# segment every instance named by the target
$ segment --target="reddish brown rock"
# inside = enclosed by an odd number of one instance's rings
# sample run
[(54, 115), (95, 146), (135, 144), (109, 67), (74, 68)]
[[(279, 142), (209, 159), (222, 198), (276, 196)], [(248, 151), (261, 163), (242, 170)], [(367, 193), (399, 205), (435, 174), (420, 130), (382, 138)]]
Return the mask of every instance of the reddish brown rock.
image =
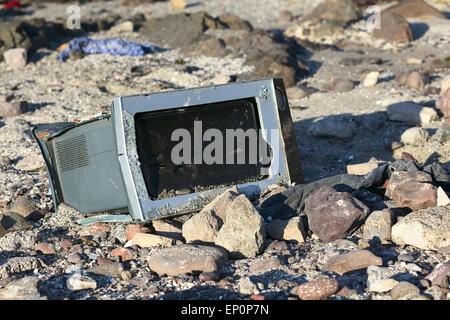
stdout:
[(55, 248), (54, 248), (53, 244), (46, 242), (39, 242), (35, 247), (34, 249), (38, 251), (40, 251), (44, 254), (56, 254)]
[(399, 15), (405, 18), (414, 18), (422, 16), (431, 16), (442, 19), (447, 19), (443, 13), (432, 6), (421, 0), (402, 0), (398, 4), (388, 8), (384, 12), (394, 13)]
[(448, 260), (444, 263), (438, 264), (434, 270), (429, 274), (427, 275), (425, 279), (429, 280), (433, 286), (439, 286), (441, 283), (443, 278), (447, 276), (450, 277), (450, 260)]
[(380, 28), (375, 28), (372, 33), (373, 38), (382, 39), (389, 41), (396, 42), (409, 42), (415, 39), (412, 31), (407, 20), (400, 15), (393, 13), (386, 12), (382, 12), (380, 20)]
[(133, 259), (135, 256), (133, 251), (129, 249), (125, 248), (117, 248), (113, 250), (110, 253), (111, 256), (118, 256), (120, 257), (122, 262), (124, 261)]
[(110, 231), (110, 227), (107, 224), (103, 223), (97, 222), (89, 226), (89, 233), (92, 235), (94, 235), (98, 233), (104, 232), (108, 232)]
[(437, 105), (438, 109), (441, 111), (444, 116), (444, 118), (449, 118), (450, 116), (450, 88), (448, 88), (442, 95), (439, 101), (439, 105)]
[(109, 259), (101, 257), (98, 257), (97, 260), (97, 264), (99, 265), (103, 265), (113, 263), (113, 261)]
[(437, 201), (437, 187), (432, 184), (432, 177), (427, 173), (420, 171), (411, 172), (401, 171), (394, 171), (391, 176), (387, 186), (385, 195), (389, 198), (395, 201), (398, 206), (408, 207), (414, 210), (418, 210), (428, 208), (436, 205)]
[(126, 237), (127, 241), (131, 240), (135, 235), (137, 233), (146, 233), (150, 232), (150, 229), (138, 224), (128, 224), (126, 228)]
[(227, 253), (221, 249), (213, 247), (185, 244), (187, 245), (181, 245), (163, 248), (153, 251), (148, 258), (148, 264), (151, 270), (159, 274), (175, 275), (196, 272), (203, 272), (205, 267), (205, 261), (209, 256), (214, 258), (217, 266), (220, 267), (228, 258)]
[(352, 195), (346, 192), (336, 192), (333, 188), (326, 186), (322, 186), (309, 194), (305, 201), (305, 211), (307, 216), (310, 229), (322, 240), (326, 242), (331, 242), (337, 239), (341, 239), (345, 238), (357, 229), (362, 223), (370, 210), (360, 201), (352, 197)]
[(301, 300), (320, 300), (325, 299), (337, 292), (339, 289), (339, 282), (335, 279), (329, 278), (327, 279), (322, 279), (308, 282), (301, 284), (298, 288), (298, 295)]
[(71, 241), (67, 239), (63, 239), (60, 244), (62, 248), (65, 252), (68, 252), (70, 248), (73, 244), (72, 241)]
[(325, 264), (324, 269), (327, 270), (333, 271), (337, 273), (342, 274), (353, 271), (358, 270), (364, 269), (372, 265), (382, 266), (382, 258), (376, 256), (368, 250), (358, 250), (350, 252), (331, 257)]
[(412, 89), (419, 91), (422, 91), (429, 82), (430, 84), (430, 79), (428, 74), (423, 72), (413, 71), (407, 77), (405, 82), (405, 86)]
[(280, 257), (274, 256), (273, 257), (267, 258), (260, 260), (254, 262), (250, 264), (249, 271), (252, 273), (263, 272), (274, 269), (280, 269), (281, 267), (281, 262), (279, 258)]

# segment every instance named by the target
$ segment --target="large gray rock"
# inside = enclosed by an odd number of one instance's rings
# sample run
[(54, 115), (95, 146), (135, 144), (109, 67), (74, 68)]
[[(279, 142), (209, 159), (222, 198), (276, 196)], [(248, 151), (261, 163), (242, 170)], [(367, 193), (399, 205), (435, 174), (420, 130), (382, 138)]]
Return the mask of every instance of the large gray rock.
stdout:
[(214, 243), (218, 233), (223, 224), (226, 216), (226, 211), (231, 205), (234, 199), (238, 196), (239, 192), (235, 187), (224, 192), (207, 205), (198, 213), (184, 223), (182, 227), (182, 234), (187, 243), (198, 241), (209, 243)]
[(411, 102), (402, 102), (389, 105), (386, 110), (388, 119), (392, 121), (396, 121), (408, 123), (413, 124), (427, 124), (438, 119), (438, 115), (434, 109), (428, 107), (424, 107), (418, 104)]
[(446, 19), (445, 15), (437, 9), (432, 6), (421, 0), (404, 0), (393, 6), (392, 6), (385, 10), (386, 12), (395, 13), (404, 17), (405, 18), (414, 18), (424, 16), (429, 16), (438, 18), (442, 19)]
[(306, 232), (304, 227), (303, 222), (300, 217), (295, 217), (288, 220), (276, 219), (267, 224), (266, 227), (267, 234), (272, 238), (278, 240), (296, 241), (300, 243), (304, 242), (306, 238)]
[(42, 297), (39, 292), (38, 289), (40, 281), (37, 277), (28, 276), (30, 277), (25, 277), (11, 282), (4, 288), (0, 290), (0, 300), (46, 300), (46, 297)]
[(392, 227), (392, 241), (400, 245), (409, 245), (428, 250), (437, 250), (442, 247), (450, 245), (450, 239), (449, 235), (450, 225), (450, 209), (443, 207), (431, 207), (429, 208), (413, 212), (404, 217)]
[(393, 171), (386, 188), (385, 196), (395, 201), (396, 205), (404, 207), (408, 207), (414, 210), (422, 209), (436, 205), (437, 201), (437, 187), (433, 185), (432, 177), (428, 173), (421, 171)]
[(29, 230), (33, 228), (32, 224), (24, 219), (20, 214), (13, 212), (5, 212), (7, 213), (0, 214), (0, 237), (1, 237), (10, 232), (21, 230)]
[(119, 278), (120, 278), (121, 274), (124, 270), (123, 264), (119, 262), (114, 262), (112, 263), (94, 266), (87, 269), (86, 272), (91, 273)]
[(353, 137), (356, 132), (357, 127), (355, 123), (349, 121), (338, 119), (330, 118), (326, 118), (314, 122), (310, 125), (308, 129), (308, 133), (314, 137), (321, 138), (326, 138), (345, 139)]
[(213, 247), (198, 245), (187, 244), (185, 245), (180, 245), (159, 249), (151, 253), (148, 259), (148, 264), (151, 270), (161, 275), (165, 274), (170, 275), (174, 275), (198, 272), (211, 272), (210, 268), (208, 267), (211, 263), (211, 257), (214, 261), (215, 265), (219, 268), (228, 258), (227, 253), (222, 249)]
[(216, 238), (215, 244), (224, 248), (230, 253), (230, 257), (235, 259), (248, 258), (253, 258), (261, 252), (265, 239), (266, 233), (262, 218), (252, 203), (247, 198), (245, 195), (239, 195), (232, 203), (226, 214), (225, 221)]
[(341, 239), (345, 238), (356, 230), (362, 223), (370, 211), (362, 202), (352, 197), (352, 195), (346, 192), (337, 192), (332, 188), (327, 186), (323, 186), (316, 189), (308, 195), (305, 201), (305, 211), (307, 216), (310, 229), (322, 240), (326, 242), (331, 242), (337, 239)]
[(314, 19), (323, 20), (333, 20), (339, 22), (343, 24), (360, 19), (362, 17), (361, 12), (356, 5), (353, 0), (327, 0), (322, 2), (318, 5), (308, 14), (304, 18), (304, 20), (310, 20)]

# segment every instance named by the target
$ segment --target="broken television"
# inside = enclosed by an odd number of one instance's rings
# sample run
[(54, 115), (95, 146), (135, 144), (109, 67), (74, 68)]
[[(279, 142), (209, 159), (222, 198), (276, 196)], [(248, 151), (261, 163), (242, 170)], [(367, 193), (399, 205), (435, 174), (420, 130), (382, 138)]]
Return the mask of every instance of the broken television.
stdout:
[(226, 189), (234, 186), (249, 196), (257, 195), (271, 185), (289, 185), (303, 182), (299, 153), (283, 81), (275, 78), (153, 93), (115, 97), (109, 114), (103, 114), (78, 123), (69, 122), (37, 125), (33, 132), (42, 152), (46, 165), (55, 209), (60, 203), (64, 203), (85, 214), (109, 211), (127, 212), (136, 220), (150, 220), (189, 213), (198, 211)]

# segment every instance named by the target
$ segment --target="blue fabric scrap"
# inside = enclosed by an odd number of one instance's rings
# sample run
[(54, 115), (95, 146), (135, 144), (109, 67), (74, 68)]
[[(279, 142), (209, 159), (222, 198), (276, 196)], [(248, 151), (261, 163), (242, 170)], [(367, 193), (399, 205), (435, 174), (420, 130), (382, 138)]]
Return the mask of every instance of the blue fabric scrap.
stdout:
[(58, 60), (65, 61), (69, 56), (71, 50), (81, 51), (87, 54), (91, 54), (106, 53), (115, 56), (120, 55), (139, 56), (159, 51), (159, 48), (153, 45), (146, 45), (115, 39), (91, 39), (87, 37), (79, 37), (71, 41), (67, 48), (61, 51), (58, 56)]

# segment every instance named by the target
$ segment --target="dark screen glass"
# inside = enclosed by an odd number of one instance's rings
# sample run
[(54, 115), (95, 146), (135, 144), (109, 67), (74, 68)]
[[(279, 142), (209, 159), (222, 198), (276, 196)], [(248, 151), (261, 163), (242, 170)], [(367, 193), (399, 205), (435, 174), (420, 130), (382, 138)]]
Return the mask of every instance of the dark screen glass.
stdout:
[[(259, 163), (250, 164), (249, 147), (250, 139), (245, 139), (245, 164), (237, 164), (237, 146), (236, 139), (233, 148), (227, 147), (226, 138), (226, 129), (235, 129), (240, 128), (245, 131), (249, 129), (260, 129), (255, 99), (242, 99), (211, 104), (207, 104), (191, 107), (151, 112), (139, 113), (135, 114), (135, 122), (137, 149), (142, 171), (148, 192), (151, 197), (157, 197), (164, 190), (174, 190), (187, 188), (191, 189), (235, 184), (250, 180), (259, 180), (264, 178), (260, 169), (268, 166)], [(194, 164), (194, 140), (200, 138), (194, 136), (194, 121), (201, 121), (202, 129), (202, 135), (201, 140), (202, 152), (212, 141), (203, 141), (203, 133), (210, 128), (218, 129), (222, 133), (223, 141), (223, 164), (205, 164), (203, 160), (201, 164)], [(172, 132), (181, 127), (189, 132), (191, 145), (190, 164), (174, 164), (171, 157), (173, 148), (182, 141), (171, 141)], [(227, 149), (233, 153), (234, 164), (226, 164), (226, 157)], [(262, 138), (258, 131), (257, 139), (258, 143)]]

